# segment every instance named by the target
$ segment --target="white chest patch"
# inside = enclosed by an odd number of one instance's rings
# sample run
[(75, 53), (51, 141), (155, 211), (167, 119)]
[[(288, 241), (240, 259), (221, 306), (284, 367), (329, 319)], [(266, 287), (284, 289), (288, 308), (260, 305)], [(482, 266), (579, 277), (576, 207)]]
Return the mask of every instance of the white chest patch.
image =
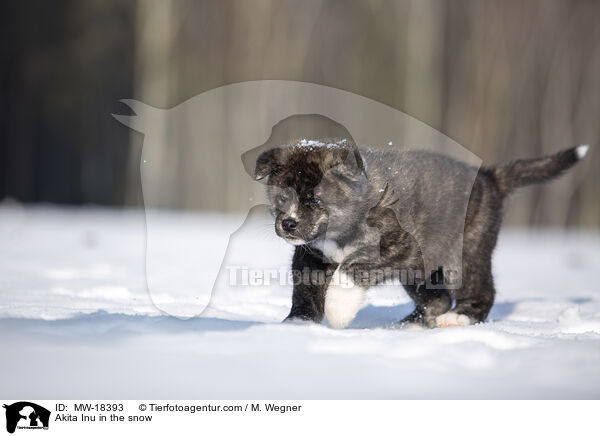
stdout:
[(338, 329), (345, 328), (355, 317), (362, 306), (365, 292), (365, 289), (355, 285), (345, 273), (340, 271), (339, 268), (333, 274), (329, 287), (326, 292), (325, 303), (325, 316), (330, 327)]
[(341, 262), (342, 258), (340, 258), (343, 253), (339, 246), (334, 242), (329, 240), (325, 240), (323, 244), (323, 254), (335, 262)]
[(339, 247), (336, 242), (330, 240), (326, 240), (323, 245), (323, 253), (330, 259), (337, 263), (341, 263), (344, 259), (356, 250), (356, 248), (352, 246), (347, 246), (343, 248)]

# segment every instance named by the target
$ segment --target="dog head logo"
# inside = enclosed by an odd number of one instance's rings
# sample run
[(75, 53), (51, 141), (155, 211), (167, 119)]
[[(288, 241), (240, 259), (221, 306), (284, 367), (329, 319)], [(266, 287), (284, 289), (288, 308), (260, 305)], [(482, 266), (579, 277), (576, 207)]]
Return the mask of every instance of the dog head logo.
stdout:
[(48, 429), (50, 416), (50, 411), (43, 407), (31, 402), (21, 401), (23, 402), (17, 402), (10, 405), (4, 405), (6, 417), (6, 428), (9, 433), (14, 433), (16, 429)]
[[(283, 215), (273, 214), (275, 232), (291, 243), (300, 243), (307, 238), (338, 231), (348, 224), (347, 216), (337, 216), (333, 201), (346, 204), (361, 197), (355, 194), (369, 173), (359, 150), (365, 147), (401, 150), (415, 148), (440, 152), (476, 167), (480, 166), (481, 160), (451, 139), (421, 122), (391, 107), (358, 95), (330, 87), (303, 82), (268, 80), (232, 84), (208, 91), (169, 109), (158, 109), (137, 101), (123, 100), (134, 111), (134, 115), (114, 115), (116, 119), (144, 136), (140, 167), (147, 230), (146, 251), (146, 277), (150, 297), (158, 308), (172, 315), (185, 318), (200, 314), (210, 303), (220, 277), (225, 275), (234, 250), (248, 251), (248, 247), (236, 246), (236, 237), (241, 234), (247, 221), (235, 214), (273, 210), (273, 199), (278, 197), (290, 207)], [(281, 177), (270, 177), (273, 167), (295, 158), (299, 165), (309, 164), (301, 159), (311, 159), (310, 155), (300, 153), (319, 146), (322, 162), (329, 172), (310, 187), (311, 193), (298, 191)], [(379, 198), (368, 206), (372, 210), (371, 221), (394, 219), (405, 229), (412, 233), (410, 216), (402, 213), (409, 206), (395, 201), (398, 193), (382, 188)], [(459, 266), (462, 246), (461, 233), (470, 192), (466, 188), (464, 198), (454, 200), (458, 218), (457, 225), (448, 230), (458, 232), (457, 245), (445, 253), (423, 253), (429, 270), (447, 264), (446, 256)], [(314, 193), (326, 189), (333, 176), (347, 181), (348, 192), (324, 199)], [(213, 226), (198, 224), (197, 211), (236, 212), (229, 218), (212, 218)], [(173, 221), (173, 209), (184, 211)], [(290, 153), (290, 140), (298, 153)], [(265, 184), (270, 201), (265, 200)]]

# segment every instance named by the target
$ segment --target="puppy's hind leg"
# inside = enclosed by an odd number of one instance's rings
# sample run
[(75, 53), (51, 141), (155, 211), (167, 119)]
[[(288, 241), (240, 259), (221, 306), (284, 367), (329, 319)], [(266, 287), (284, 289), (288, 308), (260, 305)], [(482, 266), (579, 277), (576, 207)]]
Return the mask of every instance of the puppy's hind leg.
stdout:
[(485, 177), (477, 176), (467, 209), (463, 238), (461, 282), (459, 288), (451, 290), (456, 304), (450, 312), (437, 316), (436, 323), (438, 327), (463, 326), (485, 321), (494, 301), (495, 292), (491, 268), (492, 256), (501, 222), (502, 206), (502, 199), (495, 194), (493, 190), (489, 189), (489, 182)]
[(467, 267), (463, 271), (462, 287), (455, 291), (456, 305), (451, 311), (438, 316), (435, 324), (440, 327), (465, 326), (485, 321), (494, 301), (495, 292), (491, 270), (491, 261), (486, 265), (478, 265), (477, 270), (473, 267)]
[(436, 321), (437, 317), (450, 309), (452, 305), (452, 299), (450, 293), (444, 289), (427, 289), (425, 285), (413, 285), (409, 286), (405, 286), (406, 291), (415, 303), (415, 310), (405, 318), (400, 321), (400, 325), (405, 328), (409, 329), (417, 327), (432, 328), (437, 326)]

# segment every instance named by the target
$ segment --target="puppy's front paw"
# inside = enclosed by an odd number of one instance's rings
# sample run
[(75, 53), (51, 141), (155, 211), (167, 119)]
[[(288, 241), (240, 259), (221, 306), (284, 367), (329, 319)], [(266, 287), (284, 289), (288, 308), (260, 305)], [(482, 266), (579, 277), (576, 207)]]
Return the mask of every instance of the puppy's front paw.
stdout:
[(436, 326), (441, 328), (450, 327), (467, 326), (472, 324), (471, 320), (468, 316), (460, 314), (453, 312), (447, 312), (447, 313), (440, 315), (436, 318)]

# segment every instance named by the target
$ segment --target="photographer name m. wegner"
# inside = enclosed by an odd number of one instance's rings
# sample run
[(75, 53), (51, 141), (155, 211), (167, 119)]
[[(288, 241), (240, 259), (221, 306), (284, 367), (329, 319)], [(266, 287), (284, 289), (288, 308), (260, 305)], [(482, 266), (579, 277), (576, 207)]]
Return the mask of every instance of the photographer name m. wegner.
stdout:
[(285, 267), (268, 269), (252, 268), (241, 266), (228, 266), (229, 276), (229, 286), (269, 286), (275, 284), (286, 286), (303, 284), (310, 285), (323, 285), (327, 283), (344, 288), (350, 288), (358, 284), (366, 284), (370, 285), (383, 282), (388, 285), (399, 286), (404, 284), (415, 285), (426, 284), (429, 288), (460, 286), (460, 275), (459, 271), (447, 268), (439, 267), (424, 278), (422, 270), (396, 269), (390, 267), (365, 270), (357, 270), (352, 274), (343, 274), (327, 273), (321, 270), (313, 270), (306, 268), (299, 270), (290, 270)]
[(255, 403), (233, 404), (173, 404), (169, 403), (163, 404), (153, 403), (149, 403), (149, 412), (185, 412), (193, 414), (199, 412), (259, 412), (263, 411), (268, 412), (277, 412), (282, 414), (289, 412), (300, 412), (303, 405), (284, 405), (273, 403)]

